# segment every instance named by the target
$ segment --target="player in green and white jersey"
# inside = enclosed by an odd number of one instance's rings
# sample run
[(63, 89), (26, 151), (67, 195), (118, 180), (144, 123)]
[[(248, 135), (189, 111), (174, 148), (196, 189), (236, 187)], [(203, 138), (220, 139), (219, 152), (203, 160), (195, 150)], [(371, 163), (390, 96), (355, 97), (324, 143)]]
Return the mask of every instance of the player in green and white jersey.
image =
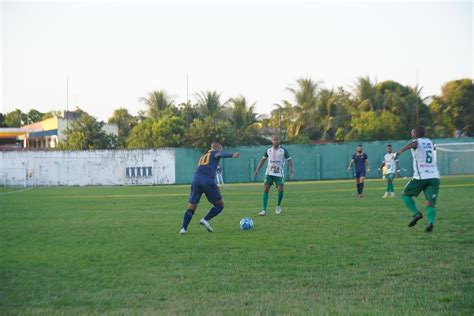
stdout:
[(256, 177), (260, 169), (268, 159), (268, 162), (265, 175), (264, 186), (264, 190), (262, 198), (262, 211), (258, 214), (265, 217), (267, 209), (270, 188), (274, 183), (278, 190), (278, 200), (276, 208), (276, 214), (280, 214), (282, 210), (281, 205), (284, 193), (284, 170), (285, 162), (288, 160), (290, 176), (294, 175), (293, 163), (287, 150), (280, 146), (280, 140), (278, 136), (274, 136), (272, 139), (272, 147), (267, 148), (254, 173)]
[(392, 146), (390, 143), (387, 147), (387, 152), (384, 156), (384, 159), (381, 164), (379, 170), (383, 170), (385, 166), (385, 177), (387, 180), (387, 188), (385, 194), (381, 197), (385, 198), (390, 197), (394, 197), (394, 189), (393, 180), (397, 174), (399, 177), (399, 161), (395, 159), (396, 154), (392, 152)]
[(413, 166), (414, 172), (413, 179), (406, 184), (403, 194), (403, 200), (408, 209), (413, 213), (413, 220), (409, 223), (409, 227), (415, 226), (419, 220), (424, 216), (418, 210), (412, 197), (417, 196), (423, 191), (426, 199), (426, 206), (428, 218), (428, 224), (425, 229), (426, 232), (432, 232), (433, 230), (436, 217), (436, 211), (435, 207), (439, 191), (440, 177), (436, 162), (435, 148), (431, 140), (424, 137), (426, 130), (422, 127), (416, 127), (411, 131), (411, 135), (414, 139), (396, 153), (396, 158), (405, 151), (411, 149), (413, 160)]

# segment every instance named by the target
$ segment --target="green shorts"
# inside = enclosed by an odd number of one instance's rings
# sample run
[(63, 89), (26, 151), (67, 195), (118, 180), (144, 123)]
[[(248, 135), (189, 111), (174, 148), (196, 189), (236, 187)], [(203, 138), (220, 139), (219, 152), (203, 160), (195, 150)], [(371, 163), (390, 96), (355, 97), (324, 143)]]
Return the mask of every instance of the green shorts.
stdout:
[(414, 179), (410, 180), (406, 185), (404, 189), (404, 195), (413, 196), (418, 196), (421, 191), (423, 191), (426, 199), (428, 201), (435, 205), (438, 196), (440, 183), (440, 178), (434, 178), (432, 179), (421, 179), (423, 180)]
[(274, 176), (270, 175), (265, 175), (264, 182), (265, 185), (273, 185), (274, 182), (275, 184), (275, 186), (280, 186), (284, 185), (284, 181), (283, 177)]
[(385, 175), (385, 178), (389, 180), (393, 180), (395, 178), (395, 174), (393, 173), (389, 173)]

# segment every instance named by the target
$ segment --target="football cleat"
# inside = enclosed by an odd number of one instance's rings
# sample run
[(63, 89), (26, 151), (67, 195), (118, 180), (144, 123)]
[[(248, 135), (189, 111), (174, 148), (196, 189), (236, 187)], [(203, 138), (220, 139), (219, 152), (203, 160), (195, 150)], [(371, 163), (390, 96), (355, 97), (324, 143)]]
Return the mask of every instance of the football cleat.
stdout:
[(385, 192), (385, 193), (382, 197), (382, 198), (386, 198), (390, 196), (390, 193), (389, 192)]
[(180, 233), (179, 231), (180, 235), (185, 235), (187, 233), (186, 229), (182, 228), (181, 227)]
[(426, 225), (425, 232), (430, 233), (433, 231), (434, 227), (433, 223), (430, 223), (427, 227)]
[(257, 214), (260, 216), (266, 216), (266, 212), (267, 211), (263, 210)]
[(275, 212), (276, 214), (280, 214), (282, 211), (282, 210), (281, 206), (276, 206)]
[(424, 217), (423, 216), (421, 212), (419, 212), (415, 215), (414, 215), (412, 220), (409, 224), (408, 226), (411, 227), (415, 226), (419, 220), (420, 220)]
[(199, 223), (205, 227), (208, 232), (213, 233), (213, 230), (211, 226), (208, 221), (207, 221), (203, 218), (202, 218)]
[(395, 197), (395, 193), (393, 192), (392, 191), (390, 197)]

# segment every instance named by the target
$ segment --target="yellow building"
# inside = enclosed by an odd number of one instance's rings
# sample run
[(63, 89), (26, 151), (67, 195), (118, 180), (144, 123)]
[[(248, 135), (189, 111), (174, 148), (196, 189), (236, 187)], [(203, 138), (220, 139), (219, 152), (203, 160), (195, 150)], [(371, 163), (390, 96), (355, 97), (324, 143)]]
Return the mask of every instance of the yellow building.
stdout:
[[(68, 112), (64, 111), (61, 117), (57, 116), (35, 123), (23, 126), (20, 128), (0, 128), (0, 147), (15, 148), (21, 147), (26, 148), (48, 149), (57, 148), (60, 141), (65, 141), (66, 137), (65, 132), (72, 121), (77, 120), (80, 114), (76, 112)], [(106, 132), (114, 135), (118, 135), (118, 127), (114, 124), (107, 124), (103, 127)]]

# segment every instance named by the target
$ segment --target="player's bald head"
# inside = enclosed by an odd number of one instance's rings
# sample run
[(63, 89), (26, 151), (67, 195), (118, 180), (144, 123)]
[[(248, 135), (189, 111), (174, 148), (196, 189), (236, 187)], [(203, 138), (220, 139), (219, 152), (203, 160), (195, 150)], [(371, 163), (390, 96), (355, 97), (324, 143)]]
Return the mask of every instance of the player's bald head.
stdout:
[(218, 142), (215, 141), (211, 143), (211, 149), (217, 150), (221, 150), (222, 149), (222, 145)]

